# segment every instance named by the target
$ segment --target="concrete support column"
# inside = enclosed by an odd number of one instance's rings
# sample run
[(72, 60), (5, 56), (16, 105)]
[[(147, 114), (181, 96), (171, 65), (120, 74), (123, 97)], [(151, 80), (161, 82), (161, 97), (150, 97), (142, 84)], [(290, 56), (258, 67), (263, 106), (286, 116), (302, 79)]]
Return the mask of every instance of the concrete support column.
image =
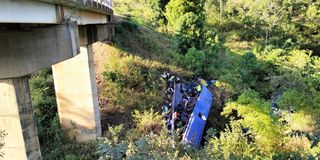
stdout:
[(93, 59), (93, 52), (92, 45), (86, 45), (80, 47), (80, 54), (71, 59), (65, 61), (52, 66), (58, 107), (58, 111), (61, 125), (65, 128), (70, 128), (70, 136), (75, 136), (78, 142), (82, 142), (90, 140), (95, 139), (101, 135), (101, 130), (100, 117), (98, 97), (95, 76), (94, 64)]
[(29, 89), (28, 80), (25, 76), (21, 78), (14, 78), (10, 79), (0, 80), (0, 128), (4, 130), (8, 134), (5, 138), (5, 145), (3, 150), (5, 154), (3, 158), (7, 160), (36, 160), (41, 159), (41, 156), (38, 138), (35, 124), (31, 99)]

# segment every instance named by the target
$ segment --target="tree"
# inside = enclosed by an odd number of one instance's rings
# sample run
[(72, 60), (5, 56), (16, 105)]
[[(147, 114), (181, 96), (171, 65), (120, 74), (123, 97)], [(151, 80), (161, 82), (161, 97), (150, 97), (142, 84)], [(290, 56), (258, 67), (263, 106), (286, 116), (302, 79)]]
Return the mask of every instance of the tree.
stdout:
[(187, 53), (186, 53), (184, 62), (187, 69), (194, 71), (196, 74), (197, 75), (201, 75), (203, 73), (203, 69), (205, 64), (206, 56), (205, 58), (205, 53), (202, 51), (200, 51), (193, 47), (194, 48), (190, 48)]
[(204, 0), (171, 0), (167, 5), (165, 15), (168, 20), (168, 23), (170, 27), (173, 27), (173, 29), (177, 29), (175, 28), (178, 27), (176, 23), (183, 15), (187, 13), (192, 12), (198, 16), (199, 16), (203, 21), (205, 17), (204, 10)]
[(219, 0), (220, 12), (220, 20), (222, 20), (223, 11), (223, 7), (222, 0)]
[(157, 21), (161, 20), (164, 24), (168, 24), (167, 23), (168, 20), (167, 20), (164, 14), (165, 12), (165, 8), (167, 4), (168, 4), (170, 0), (150, 0), (149, 3), (151, 8), (155, 13), (156, 17), (155, 17)]
[(201, 50), (203, 41), (203, 32), (205, 16), (204, 7), (204, 0), (193, 0), (195, 1), (187, 0), (171, 0), (166, 7), (166, 11), (165, 15), (168, 20), (168, 26), (171, 27), (177, 37), (179, 51), (183, 54), (187, 53), (189, 48), (194, 47)]
[(189, 12), (184, 15), (179, 19), (177, 27), (177, 34), (176, 32), (178, 43), (178, 47), (180, 52), (184, 54), (189, 50), (187, 49), (194, 47), (197, 49), (202, 49), (203, 37), (203, 29), (204, 23), (200, 17), (194, 13), (193, 12)]
[(284, 17), (284, 13), (286, 5), (287, 4), (276, 0), (244, 0), (240, 1), (234, 0), (229, 0), (228, 3), (228, 9), (230, 13), (236, 13), (240, 16), (243, 23), (247, 23), (246, 22), (245, 20), (250, 19), (250, 18), (255, 20), (256, 21), (252, 24), (255, 25), (261, 25), (265, 33), (265, 43), (268, 44), (269, 36), (270, 38), (270, 33), (279, 23)]

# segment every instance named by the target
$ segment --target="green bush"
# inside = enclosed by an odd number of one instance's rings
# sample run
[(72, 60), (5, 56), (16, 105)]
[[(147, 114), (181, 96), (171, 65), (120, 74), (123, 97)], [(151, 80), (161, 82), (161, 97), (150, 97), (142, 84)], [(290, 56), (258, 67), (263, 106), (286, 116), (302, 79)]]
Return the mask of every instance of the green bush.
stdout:
[[(316, 116), (306, 110), (299, 110), (293, 107), (293, 113), (286, 107), (281, 111), (281, 115), (278, 117), (271, 114), (271, 103), (263, 100), (257, 92), (251, 91), (247, 91), (240, 95), (236, 102), (227, 103), (222, 114), (226, 116), (235, 116), (241, 124), (241, 127), (248, 128), (249, 132), (253, 137), (253, 143), (257, 146), (254, 148), (259, 150), (259, 152), (251, 155), (258, 155), (264, 157), (288, 157), (292, 156), (302, 158), (313, 157), (317, 155), (319, 148), (319, 144), (311, 147), (312, 141), (310, 138), (303, 137), (294, 137), (287, 134), (295, 131), (299, 131), (307, 133), (314, 133), (318, 126)], [(307, 100), (303, 103), (297, 102), (303, 100), (298, 95), (292, 96), (292, 92), (288, 92), (283, 95), (280, 101), (280, 107), (284, 104), (290, 105), (291, 100), (293, 105), (306, 103)], [(292, 99), (288, 99), (290, 96)], [(313, 110), (314, 113), (317, 110)]]
[(123, 127), (121, 124), (120, 126), (110, 127), (108, 128), (107, 137), (101, 138), (99, 141), (99, 145), (97, 151), (98, 156), (99, 154), (99, 159), (121, 159), (125, 157), (126, 152), (128, 148), (128, 144), (127, 143), (123, 141), (119, 141), (119, 136), (121, 131)]
[(188, 49), (188, 51), (185, 55), (184, 57), (183, 64), (186, 68), (192, 71), (197, 75), (202, 75), (204, 70), (206, 57), (204, 51), (198, 50), (196, 48), (192, 47), (193, 48)]
[(169, 0), (152, 0), (148, 1), (148, 2), (151, 8), (154, 12), (154, 16), (155, 15), (153, 20), (154, 22), (158, 21), (158, 25), (165, 25), (167, 22), (167, 20), (165, 16), (164, 17), (165, 9), (166, 5), (171, 1)]
[[(161, 72), (157, 69), (161, 69), (160, 65), (151, 62), (145, 61), (137, 57), (131, 56), (126, 56), (122, 58), (118, 58), (116, 54), (112, 61), (113, 62), (106, 65), (106, 70), (103, 74), (105, 79), (108, 81), (109, 85), (108, 92), (106, 93), (110, 102), (116, 106), (123, 109), (127, 107), (132, 108), (136, 107), (141, 108), (147, 108), (153, 105), (156, 105), (160, 103), (160, 93), (156, 92), (161, 87), (162, 83), (156, 83), (158, 80), (158, 76)], [(140, 95), (144, 97), (144, 99), (139, 99)], [(155, 68), (148, 68), (153, 67)]]
[[(145, 134), (137, 133), (135, 129), (133, 129), (127, 132), (127, 136), (123, 140), (119, 140), (119, 136), (121, 128), (121, 126), (116, 126), (115, 128), (109, 126), (109, 132), (113, 133), (111, 137), (107, 137), (102, 139), (99, 144), (99, 147), (97, 151), (100, 159), (169, 159), (178, 159), (182, 158), (187, 159), (192, 159), (192, 157), (198, 156), (207, 157), (204, 155), (202, 155), (195, 150), (179, 142), (178, 138), (174, 139), (172, 136), (168, 135), (168, 130), (164, 129), (158, 134), (149, 133)], [(134, 139), (132, 134), (135, 134)], [(114, 129), (116, 128), (120, 129), (120, 130)]]
[(223, 132), (221, 132), (219, 137), (215, 137), (215, 136), (208, 139), (208, 143), (204, 148), (204, 149), (211, 159), (260, 159), (261, 157), (261, 153), (259, 153), (259, 147), (254, 143), (256, 142), (249, 142), (248, 138), (250, 138), (250, 132), (248, 133), (243, 133), (242, 127), (241, 125), (241, 121), (231, 121), (230, 125), (231, 126), (226, 128)]
[(202, 0), (191, 1), (187, 0), (171, 0), (166, 7), (166, 11), (165, 15), (168, 20), (168, 24), (171, 29), (175, 33), (177, 40), (179, 52), (183, 54), (187, 53), (188, 49), (194, 47), (198, 49), (202, 49), (203, 45), (203, 41), (204, 35), (203, 31), (204, 25), (204, 1)]
[(176, 34), (179, 51), (183, 54), (187, 53), (188, 49), (194, 47), (198, 49), (202, 49), (203, 45), (203, 24), (204, 26), (203, 21), (199, 16), (192, 12), (188, 12), (179, 18), (176, 23), (176, 30), (177, 34)]
[(240, 95), (236, 102), (227, 103), (222, 114), (228, 116), (232, 116), (234, 111), (236, 111), (237, 115), (235, 118), (240, 117), (242, 122), (241, 125), (244, 127), (249, 128), (250, 132), (254, 136), (255, 142), (257, 146), (257, 149), (261, 150), (264, 156), (270, 156), (274, 152), (276, 152), (281, 142), (283, 134), (282, 131), (282, 126), (270, 115), (271, 103), (267, 101), (261, 100), (260, 95), (253, 91), (247, 91)]
[(240, 73), (244, 82), (246, 82), (250, 86), (254, 86), (258, 79), (258, 74), (261, 73), (258, 69), (260, 69), (259, 64), (258, 64), (256, 56), (252, 53), (250, 52), (246, 52), (241, 58), (240, 69)]
[(52, 71), (49, 69), (44, 69), (32, 75), (30, 80), (29, 80), (32, 102), (34, 110), (37, 127), (38, 134), (41, 146), (46, 146), (52, 137), (56, 136), (55, 135), (54, 131), (50, 131), (51, 126), (51, 122), (56, 118), (57, 114), (57, 107), (54, 86), (53, 82)]
[(164, 122), (163, 117), (157, 113), (156, 114), (152, 108), (148, 111), (144, 111), (142, 114), (140, 111), (136, 110), (134, 112), (133, 117), (138, 129), (142, 132), (147, 133), (153, 132), (154, 133), (160, 133), (160, 132), (162, 129)]

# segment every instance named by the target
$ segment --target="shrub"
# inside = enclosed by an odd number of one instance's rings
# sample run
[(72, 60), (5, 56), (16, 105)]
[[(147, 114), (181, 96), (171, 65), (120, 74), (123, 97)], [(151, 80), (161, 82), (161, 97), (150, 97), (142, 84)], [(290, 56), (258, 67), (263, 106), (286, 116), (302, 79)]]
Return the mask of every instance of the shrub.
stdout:
[(314, 94), (306, 93), (296, 90), (289, 90), (285, 92), (284, 92), (282, 96), (280, 97), (279, 102), (279, 107), (284, 110), (288, 111), (292, 111), (294, 113), (291, 113), (287, 116), (284, 119), (288, 122), (289, 130), (292, 130), (306, 132), (317, 132), (315, 131), (319, 129), (319, 124), (317, 124), (317, 121), (319, 121), (318, 115), (320, 112), (319, 97), (319, 93)]
[(167, 22), (167, 20), (165, 16), (164, 15), (165, 11), (165, 7), (169, 2), (171, 0), (150, 0), (149, 3), (149, 4), (151, 8), (154, 12), (154, 17), (153, 21), (155, 22), (158, 21), (159, 23), (159, 25), (165, 25)]
[(258, 70), (259, 68), (256, 56), (251, 52), (247, 52), (241, 57), (240, 72), (240, 73), (244, 82), (246, 82), (250, 86), (254, 86), (258, 79), (258, 74), (259, 74)]
[(188, 49), (188, 51), (186, 55), (184, 57), (183, 63), (186, 68), (192, 71), (197, 75), (199, 75), (203, 74), (204, 67), (206, 58), (204, 51), (198, 50), (196, 48), (192, 47), (193, 48)]
[[(115, 55), (110, 57), (111, 63), (106, 64), (106, 71), (103, 73), (104, 77), (108, 82), (108, 88), (104, 89), (107, 91), (105, 95), (110, 101), (114, 106), (118, 106), (123, 109), (128, 107), (132, 108), (136, 107), (141, 108), (146, 108), (150, 105), (156, 105), (160, 103), (160, 93), (156, 91), (161, 88), (163, 84), (161, 83), (156, 83), (158, 80), (158, 75), (160, 75), (162, 66), (158, 63), (151, 61), (144, 60), (140, 58), (133, 56), (125, 56), (121, 58), (117, 56), (121, 55)], [(144, 99), (139, 99), (140, 95), (144, 97)]]
[(255, 142), (249, 142), (248, 138), (250, 138), (250, 132), (246, 133), (243, 132), (242, 127), (241, 121), (231, 121), (230, 125), (231, 126), (226, 128), (223, 132), (220, 132), (220, 136), (218, 137), (213, 137), (209, 139), (208, 138), (208, 143), (205, 147), (204, 149), (210, 157), (210, 159), (255, 159), (260, 157), (259, 154), (259, 148), (260, 147), (256, 146)]
[(52, 73), (51, 69), (44, 69), (32, 75), (30, 80), (29, 80), (32, 102), (37, 126), (37, 130), (39, 135), (40, 145), (44, 146), (48, 145), (48, 143), (55, 135), (55, 130), (49, 130), (52, 129), (59, 129), (58, 125), (57, 128), (51, 128), (52, 126), (51, 122), (56, 118), (57, 114), (57, 107), (54, 87)]
[(123, 125), (118, 125), (120, 126), (110, 127), (108, 128), (107, 137), (101, 138), (99, 140), (99, 145), (97, 151), (98, 156), (99, 154), (99, 159), (121, 159), (125, 157), (126, 152), (128, 148), (128, 144), (127, 143), (123, 141), (119, 141), (119, 139), (120, 133), (123, 127)]
[(152, 108), (148, 111), (147, 111), (142, 112), (135, 110), (133, 116), (138, 128), (141, 132), (145, 133), (149, 133), (151, 132), (156, 133), (160, 133), (164, 123), (162, 116), (157, 113), (156, 114)]
[(227, 103), (222, 114), (226, 116), (231, 116), (235, 110), (238, 116), (234, 118), (241, 117), (241, 125), (246, 128), (248, 128), (253, 135), (257, 146), (259, 150), (267, 156), (274, 152), (278, 149), (282, 139), (283, 135), (282, 130), (282, 126), (274, 118), (270, 116), (271, 103), (267, 101), (261, 100), (258, 93), (251, 91), (247, 91), (240, 95), (236, 102), (231, 102)]
[[(206, 157), (206, 156), (199, 153), (195, 150), (179, 142), (180, 141), (176, 136), (176, 139), (169, 135), (166, 129), (161, 130), (159, 134), (148, 133), (142, 134), (136, 134), (136, 129), (133, 129), (128, 132), (127, 136), (122, 140), (119, 140), (118, 136), (119, 136), (120, 131), (110, 137), (103, 138), (99, 143), (99, 147), (97, 151), (101, 159), (169, 159), (178, 159), (182, 158), (187, 159), (192, 159), (191, 157)], [(132, 137), (133, 132), (137, 136), (133, 139)], [(110, 130), (115, 130), (112, 126)]]
[(176, 23), (177, 40), (179, 51), (183, 54), (187, 53), (188, 49), (192, 47), (194, 47), (197, 49), (202, 49), (203, 45), (203, 41), (204, 36), (203, 29), (203, 21), (199, 16), (192, 12), (190, 12), (183, 15), (183, 16), (178, 19), (177, 24)]
[(177, 40), (179, 52), (182, 54), (186, 54), (189, 48), (194, 47), (198, 49), (202, 49), (203, 43), (203, 38), (204, 32), (203, 34), (204, 20), (204, 0), (189, 1), (191, 0), (171, 0), (166, 7), (166, 11), (165, 15), (168, 20), (168, 25), (174, 29), (171, 29), (175, 32)]

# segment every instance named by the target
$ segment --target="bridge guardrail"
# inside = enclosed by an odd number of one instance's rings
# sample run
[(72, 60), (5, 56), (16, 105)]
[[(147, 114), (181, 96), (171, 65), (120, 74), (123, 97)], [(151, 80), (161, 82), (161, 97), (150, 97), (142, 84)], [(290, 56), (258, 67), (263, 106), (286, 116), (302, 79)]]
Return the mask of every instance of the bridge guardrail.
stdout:
[(97, 1), (99, 3), (100, 3), (108, 7), (112, 8), (112, 0), (94, 0)]
[(112, 0), (83, 0), (83, 3), (87, 5), (93, 5), (93, 2), (96, 2), (97, 6), (99, 4), (106, 6), (110, 8), (112, 8)]

